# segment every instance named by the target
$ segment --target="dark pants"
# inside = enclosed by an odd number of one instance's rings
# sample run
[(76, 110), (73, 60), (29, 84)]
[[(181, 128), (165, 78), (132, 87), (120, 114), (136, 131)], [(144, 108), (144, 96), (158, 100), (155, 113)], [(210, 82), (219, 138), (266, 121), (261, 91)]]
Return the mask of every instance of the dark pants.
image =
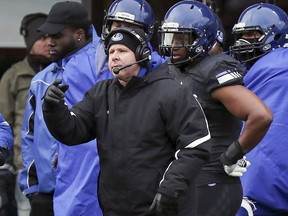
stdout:
[(33, 195), (29, 197), (31, 208), (30, 216), (54, 216), (53, 207), (53, 194), (51, 193), (48, 194), (44, 193), (36, 193), (38, 194), (33, 194)]
[(5, 169), (1, 169), (0, 172), (0, 216), (16, 216), (17, 214), (17, 209), (14, 195), (15, 181), (15, 177), (14, 173), (10, 172), (10, 171)]
[(197, 215), (202, 216), (234, 216), (237, 212), (241, 205), (243, 193), (241, 183), (237, 184), (217, 184), (209, 186), (208, 185), (200, 187), (198, 187), (198, 208)]

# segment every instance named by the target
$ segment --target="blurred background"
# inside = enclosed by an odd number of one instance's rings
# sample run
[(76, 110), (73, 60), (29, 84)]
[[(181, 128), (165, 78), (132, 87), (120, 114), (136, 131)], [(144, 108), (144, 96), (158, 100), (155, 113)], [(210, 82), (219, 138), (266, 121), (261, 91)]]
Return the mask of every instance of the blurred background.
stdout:
[[(40, 12), (48, 13), (50, 9), (58, 0), (0, 0), (1, 4), (0, 11), (0, 26), (1, 30), (0, 51), (0, 79), (4, 71), (11, 66), (11, 64), (20, 60), (25, 56), (26, 51), (23, 38), (19, 32), (21, 20), (26, 14)], [(233, 42), (233, 37), (231, 34), (231, 30), (233, 26), (237, 21), (238, 17), (245, 8), (253, 4), (263, 2), (274, 4), (280, 7), (285, 11), (288, 12), (288, 0), (209, 0), (198, 0), (213, 8), (213, 9), (222, 20), (226, 34), (226, 50)], [(90, 17), (99, 35), (101, 33), (103, 18), (107, 9), (114, 0), (73, 0), (83, 3), (90, 13)], [(170, 7), (180, 0), (147, 0), (154, 10), (157, 22), (158, 20), (152, 41), (152, 45), (157, 49), (157, 29), (160, 24), (165, 14)]]

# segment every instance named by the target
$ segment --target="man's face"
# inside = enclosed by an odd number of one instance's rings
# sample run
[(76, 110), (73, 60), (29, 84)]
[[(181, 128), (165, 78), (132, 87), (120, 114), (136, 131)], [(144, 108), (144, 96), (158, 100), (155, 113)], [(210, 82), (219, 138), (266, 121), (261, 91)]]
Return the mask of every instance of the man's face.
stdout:
[(183, 61), (184, 60), (190, 57), (188, 56), (190, 55), (188, 49), (184, 46), (192, 44), (192, 42), (193, 38), (192, 38), (187, 34), (179, 33), (175, 33), (172, 40), (172, 55), (171, 57), (173, 62)]
[(46, 58), (50, 58), (49, 44), (50, 38), (46, 36), (43, 36), (43, 37), (34, 42), (34, 43), (31, 49), (29, 54), (38, 56), (42, 56)]
[[(109, 52), (108, 67), (112, 73), (114, 68), (118, 68), (122, 66), (136, 62), (136, 58), (134, 52), (132, 52), (129, 48), (124, 45), (120, 44), (114, 44), (109, 48)], [(113, 74), (120, 82), (121, 84), (125, 86), (128, 81), (134, 76), (138, 76), (137, 75), (141, 67), (137, 64), (134, 65), (126, 68), (122, 70), (117, 74)]]
[(50, 49), (50, 60), (53, 62), (59, 61), (60, 60), (69, 55), (69, 54), (77, 49), (76, 36), (76, 30), (71, 28), (65, 28), (65, 29), (58, 33), (53, 35), (50, 35), (50, 41), (49, 45)]

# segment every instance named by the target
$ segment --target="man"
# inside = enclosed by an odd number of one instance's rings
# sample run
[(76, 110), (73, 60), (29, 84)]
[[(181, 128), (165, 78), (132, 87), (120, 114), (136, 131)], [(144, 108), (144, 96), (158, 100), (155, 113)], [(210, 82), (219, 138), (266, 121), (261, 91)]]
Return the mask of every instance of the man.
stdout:
[(0, 111), (13, 129), (14, 139), (15, 143), (13, 147), (14, 153), (14, 164), (18, 170), (23, 168), (22, 162), (20, 141), (21, 133), (21, 127), (30, 83), (34, 75), (46, 67), (49, 63), (49, 48), (48, 44), (49, 40), (45, 34), (36, 31), (44, 22), (47, 16), (46, 14), (40, 13), (32, 13), (34, 14), (29, 14), (24, 17), (21, 22), (20, 33), (24, 38), (28, 54), (23, 61), (18, 62), (6, 71), (2, 77), (0, 85)]
[[(215, 42), (217, 34), (217, 22), (213, 13), (207, 6), (200, 2), (196, 1), (185, 0), (177, 3), (171, 7), (165, 15), (162, 25), (159, 31), (161, 35), (161, 41), (160, 48), (164, 51), (170, 51), (170, 72), (180, 84), (188, 87), (190, 91), (197, 95), (200, 102), (207, 117), (211, 134), (212, 151), (209, 161), (204, 167), (197, 179), (197, 186), (198, 200), (197, 215), (206, 216), (231, 216), (236, 214), (241, 204), (242, 196), (242, 188), (239, 176), (241, 176), (246, 170), (246, 160), (242, 161), (243, 156), (257, 145), (264, 136), (272, 120), (272, 113), (258, 97), (250, 91), (243, 87), (242, 72), (242, 68), (238, 61), (224, 53), (209, 55), (209, 52)], [(247, 122), (240, 137), (242, 125), (242, 121)], [(194, 215), (187, 211), (186, 216)], [(196, 203), (191, 201), (191, 206)]]
[[(274, 5), (265, 3), (252, 5), (244, 10), (240, 16), (232, 31), (236, 39), (235, 44), (230, 48), (235, 57), (244, 65), (246, 65), (247, 71), (244, 77), (244, 83), (246, 87), (252, 91), (272, 110), (274, 117), (272, 124), (264, 138), (247, 156), (252, 165), (247, 173), (241, 177), (244, 198), (242, 204), (242, 209), (236, 214), (240, 216), (249, 215), (263, 216), (272, 215), (288, 215), (288, 200), (287, 195), (288, 191), (287, 174), (284, 170), (288, 170), (288, 162), (286, 158), (286, 152), (288, 151), (287, 140), (288, 136), (287, 131), (288, 122), (286, 116), (288, 105), (283, 99), (287, 93), (288, 87), (287, 71), (288, 65), (287, 61), (288, 53), (287, 48), (282, 48), (288, 46), (288, 40), (287, 36), (288, 28), (288, 16), (282, 9)], [(252, 212), (253, 208), (256, 211)]]
[[(65, 91), (69, 92), (70, 88), (57, 82), (49, 87), (44, 97), (43, 110), (45, 121), (53, 136), (68, 145), (79, 144), (97, 138), (101, 170), (99, 178), (99, 199), (104, 215), (110, 216), (135, 215), (139, 216), (150, 215), (171, 216), (179, 215), (182, 210), (178, 206), (178, 201), (186, 192), (189, 180), (195, 179), (203, 164), (208, 160), (210, 147), (208, 142), (210, 135), (204, 115), (196, 99), (184, 88), (171, 79), (167, 72), (167, 66), (161, 66), (150, 73), (148, 64), (151, 53), (144, 32), (138, 29), (115, 29), (106, 37), (105, 46), (109, 57), (108, 65), (115, 78), (98, 83), (86, 93), (82, 101), (75, 105), (70, 111), (64, 103)], [(61, 116), (61, 121), (54, 121)]]
[[(95, 141), (90, 142), (85, 145), (65, 149), (58, 141), (53, 138), (47, 129), (44, 121), (41, 107), (43, 102), (42, 98), (49, 84), (54, 82), (57, 78), (61, 78), (72, 87), (66, 103), (70, 106), (80, 100), (87, 89), (94, 85), (97, 79), (95, 70), (97, 62), (95, 62), (95, 50), (101, 40), (96, 33), (88, 18), (88, 12), (80, 3), (67, 1), (57, 3), (53, 5), (44, 24), (39, 28), (40, 32), (44, 33), (49, 35), (50, 60), (54, 62), (39, 73), (33, 78), (29, 92), (29, 99), (26, 108), (22, 131), (22, 150), (25, 169), (21, 174), (20, 186), (24, 193), (29, 197), (31, 205), (31, 216), (48, 215), (66, 215), (101, 215), (101, 210), (98, 203), (97, 192), (97, 180), (99, 169), (98, 156), (95, 146)], [(54, 209), (53, 208), (53, 197), (55, 191)], [(55, 189), (55, 182), (57, 186)]]
[[(17, 173), (23, 168), (21, 152), (21, 129), (25, 107), (27, 99), (30, 83), (33, 77), (36, 74), (50, 63), (49, 58), (49, 48), (48, 44), (49, 40), (45, 34), (37, 32), (37, 28), (44, 23), (47, 15), (42, 13), (32, 13), (23, 17), (20, 28), (20, 33), (23, 37), (25, 42), (28, 54), (23, 60), (11, 66), (4, 74), (0, 83), (0, 111), (11, 126), (13, 130), (14, 140), (13, 153), (14, 151), (13, 163), (16, 168)], [(17, 204), (18, 214), (20, 216), (28, 216), (30, 211), (30, 206), (29, 202), (19, 189), (18, 178), (18, 174), (15, 189), (15, 196)], [(7, 164), (9, 166), (9, 159)]]

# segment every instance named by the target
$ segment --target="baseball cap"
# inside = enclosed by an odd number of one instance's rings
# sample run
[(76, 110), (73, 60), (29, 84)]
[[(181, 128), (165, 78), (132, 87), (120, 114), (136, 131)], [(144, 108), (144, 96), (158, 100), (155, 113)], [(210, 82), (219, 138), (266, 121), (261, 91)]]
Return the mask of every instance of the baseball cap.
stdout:
[(63, 30), (66, 27), (72, 25), (80, 25), (89, 22), (88, 15), (88, 13), (84, 6), (80, 3), (71, 1), (66, 1), (64, 2), (59, 2), (53, 5), (44, 24), (38, 28), (38, 31), (40, 31), (51, 35), (56, 34)]
[(28, 14), (22, 18), (20, 29), (20, 33), (24, 38), (24, 39), (27, 49), (30, 50), (35, 42), (45, 36), (45, 34), (41, 32), (37, 32), (37, 28), (39, 28), (45, 21), (47, 17), (47, 15), (43, 13), (31, 13), (33, 14)]

